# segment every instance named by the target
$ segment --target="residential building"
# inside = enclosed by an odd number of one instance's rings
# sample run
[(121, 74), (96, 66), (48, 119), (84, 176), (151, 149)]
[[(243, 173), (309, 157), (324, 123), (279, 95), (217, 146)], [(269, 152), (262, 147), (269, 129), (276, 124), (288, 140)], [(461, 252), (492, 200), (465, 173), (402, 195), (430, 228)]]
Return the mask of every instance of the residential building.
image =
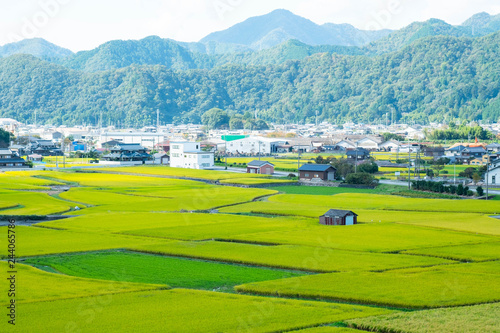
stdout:
[(18, 155), (14, 153), (9, 149), (0, 149), (0, 168), (21, 168), (26, 167), (26, 161), (18, 156)]
[(146, 148), (138, 144), (129, 144), (119, 143), (110, 149), (110, 154), (103, 156), (103, 159), (107, 161), (119, 162), (123, 162), (142, 161), (144, 165), (145, 162), (151, 160), (152, 158), (150, 154), (148, 154)]
[(348, 160), (357, 161), (361, 161), (366, 160), (370, 158), (370, 153), (368, 150), (361, 148), (354, 150), (350, 150), (346, 153)]
[(384, 151), (397, 151), (401, 145), (401, 143), (395, 140), (389, 140), (384, 142), (379, 145), (379, 150)]
[(274, 164), (271, 163), (267, 161), (261, 161), (255, 160), (247, 164), (247, 173), (258, 174), (263, 174), (272, 175), (274, 172)]
[(28, 151), (32, 154), (38, 154), (44, 156), (62, 156), (63, 154), (62, 150), (52, 141), (50, 140), (44, 140), (36, 139), (33, 141), (31, 141), (28, 147)]
[(382, 143), (380, 140), (368, 137), (366, 137), (359, 140), (356, 142), (356, 146), (359, 148), (365, 149), (371, 151), (378, 151), (379, 149), (380, 144)]
[(487, 178), (487, 183), (490, 185), (496, 186), (500, 186), (500, 158), (496, 160), (492, 161), (489, 167), (488, 172), (486, 175), (488, 179)]
[(177, 168), (200, 169), (209, 169), (214, 167), (214, 153), (210, 152), (202, 151), (200, 142), (170, 142), (170, 166)]
[(299, 168), (299, 174), (300, 172), (299, 180), (316, 181), (335, 181), (335, 175), (337, 170), (329, 164), (324, 165), (320, 164), (305, 164)]

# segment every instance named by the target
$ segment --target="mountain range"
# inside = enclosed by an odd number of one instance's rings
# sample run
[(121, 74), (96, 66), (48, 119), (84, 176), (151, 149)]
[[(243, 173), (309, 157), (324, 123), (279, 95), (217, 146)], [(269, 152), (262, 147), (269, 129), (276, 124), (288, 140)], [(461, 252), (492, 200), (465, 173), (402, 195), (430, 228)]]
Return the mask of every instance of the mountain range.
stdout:
[(348, 25), (323, 24), (319, 25), (284, 10), (279, 10), (263, 16), (249, 19), (224, 31), (213, 33), (196, 43), (184, 43), (152, 36), (140, 40), (110, 41), (92, 50), (75, 53), (40, 39), (26, 40), (0, 47), (0, 86), (0, 117), (8, 116), (23, 121), (31, 121), (33, 111), (37, 109), (38, 119), (56, 124), (93, 123), (97, 112), (104, 111), (109, 123), (132, 126), (153, 121), (156, 109), (160, 109), (164, 121), (199, 122), (202, 113), (213, 107), (219, 107), (235, 113), (258, 110), (261, 117), (269, 121), (310, 121), (316, 110), (320, 111), (320, 119), (333, 122), (350, 120), (372, 122), (395, 110), (398, 120), (424, 122), (448, 118), (497, 120), (500, 116), (499, 43), (500, 15), (476, 14), (461, 25), (454, 26), (437, 19), (414, 23), (398, 31), (362, 31)]

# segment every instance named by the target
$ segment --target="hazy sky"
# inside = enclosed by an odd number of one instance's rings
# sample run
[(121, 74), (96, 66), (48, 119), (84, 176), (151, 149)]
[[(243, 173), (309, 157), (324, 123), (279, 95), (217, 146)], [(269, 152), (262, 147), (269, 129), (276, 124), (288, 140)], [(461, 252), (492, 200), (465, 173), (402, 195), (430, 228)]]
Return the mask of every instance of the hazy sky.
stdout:
[(91, 49), (107, 41), (115, 39), (138, 39), (152, 35), (183, 41), (197, 41), (211, 32), (225, 29), (250, 17), (265, 14), (275, 9), (284, 8), (319, 24), (328, 23), (349, 23), (360, 29), (401, 28), (415, 21), (422, 21), (431, 18), (438, 18), (452, 24), (460, 24), (474, 14), (483, 11), (493, 14), (500, 14), (500, 2), (496, 0), (181, 0), (15, 0), (0, 0), (0, 45), (26, 38), (41, 37), (51, 42), (75, 51)]

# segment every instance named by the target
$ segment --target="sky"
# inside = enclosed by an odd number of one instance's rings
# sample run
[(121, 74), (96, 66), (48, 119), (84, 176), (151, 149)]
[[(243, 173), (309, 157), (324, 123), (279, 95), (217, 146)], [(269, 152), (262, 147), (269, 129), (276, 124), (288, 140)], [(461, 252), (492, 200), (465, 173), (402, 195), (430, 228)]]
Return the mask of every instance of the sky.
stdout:
[(460, 24), (474, 14), (485, 11), (491, 14), (500, 14), (500, 2), (496, 0), (326, 0), (16, 0), (0, 0), (0, 45), (28, 38), (40, 37), (75, 52), (92, 49), (108, 41), (118, 39), (139, 39), (153, 35), (188, 42), (197, 41), (212, 32), (226, 29), (250, 17), (266, 14), (276, 9), (287, 9), (318, 24), (331, 23), (349, 23), (360, 29), (372, 30), (385, 29), (399, 29), (415, 21), (424, 21), (431, 18), (438, 18), (455, 25)]

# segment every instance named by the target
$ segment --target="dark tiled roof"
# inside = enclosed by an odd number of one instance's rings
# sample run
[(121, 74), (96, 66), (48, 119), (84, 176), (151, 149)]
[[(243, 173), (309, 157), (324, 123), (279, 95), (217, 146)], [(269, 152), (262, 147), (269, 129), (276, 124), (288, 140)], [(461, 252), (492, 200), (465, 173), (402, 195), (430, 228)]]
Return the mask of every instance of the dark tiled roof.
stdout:
[(255, 160), (253, 161), (249, 163), (248, 162), (248, 166), (261, 167), (267, 164), (274, 166), (275, 165), (271, 163), (266, 161), (261, 161)]
[(335, 170), (337, 170), (335, 168), (328, 164), (323, 164), (325, 165), (319, 164), (305, 164), (299, 168), (299, 171), (305, 171), (320, 172), (324, 172), (331, 168)]
[(336, 217), (334, 216), (344, 217), (349, 215), (353, 215), (358, 216), (358, 215), (351, 211), (345, 210), (341, 210), (331, 209), (326, 213), (322, 216), (331, 217)]

